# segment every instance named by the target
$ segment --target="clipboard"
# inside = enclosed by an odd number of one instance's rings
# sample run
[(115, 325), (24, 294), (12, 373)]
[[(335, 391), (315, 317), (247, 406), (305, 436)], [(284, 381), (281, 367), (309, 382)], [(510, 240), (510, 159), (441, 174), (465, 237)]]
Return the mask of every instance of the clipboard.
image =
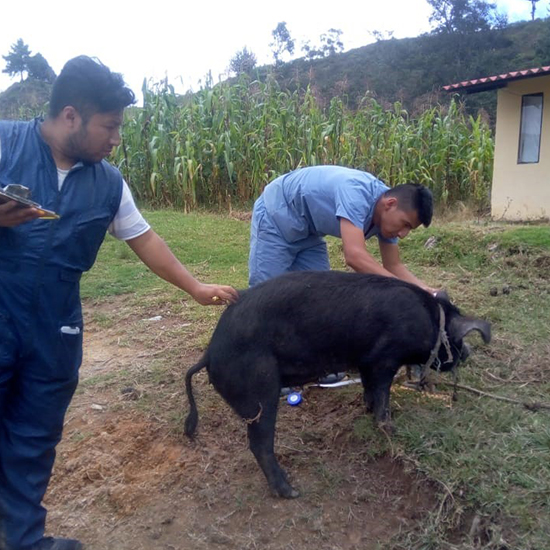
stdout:
[(21, 207), (32, 207), (39, 211), (40, 215), (39, 218), (44, 219), (59, 219), (60, 217), (57, 213), (43, 208), (37, 203), (30, 199), (31, 193), (27, 187), (17, 184), (10, 184), (0, 189), (0, 205), (9, 201), (14, 201)]

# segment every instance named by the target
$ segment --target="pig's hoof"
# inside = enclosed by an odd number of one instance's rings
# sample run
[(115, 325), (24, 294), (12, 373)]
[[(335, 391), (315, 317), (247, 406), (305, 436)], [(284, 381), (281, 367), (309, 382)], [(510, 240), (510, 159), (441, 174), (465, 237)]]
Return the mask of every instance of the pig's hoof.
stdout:
[(390, 436), (395, 435), (396, 431), (396, 429), (392, 422), (388, 420), (389, 421), (385, 421), (379, 422), (377, 424), (378, 428)]
[(284, 498), (290, 498), (288, 499), (295, 498), (296, 498), (300, 496), (300, 493), (296, 490), (292, 488), (290, 488), (290, 493), (284, 495), (283, 494)]
[(299, 497), (300, 493), (289, 485), (285, 486), (287, 487), (282, 487), (273, 491), (274, 496), (290, 499)]

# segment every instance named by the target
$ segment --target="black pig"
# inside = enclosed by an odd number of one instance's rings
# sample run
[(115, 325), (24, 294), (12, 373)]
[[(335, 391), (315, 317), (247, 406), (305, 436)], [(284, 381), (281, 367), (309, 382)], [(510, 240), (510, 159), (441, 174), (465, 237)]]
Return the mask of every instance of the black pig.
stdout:
[(328, 374), (352, 369), (359, 371), (364, 389), (364, 398), (367, 410), (374, 413), (375, 421), (383, 426), (390, 421), (389, 394), (394, 376), (402, 365), (428, 364), (447, 371), (467, 356), (467, 346), (463, 342), (464, 335), (478, 329), (486, 343), (490, 341), (490, 325), (485, 321), (464, 317), (446, 298), (437, 298), (416, 286), (394, 278), (336, 271), (288, 273), (242, 292), (238, 301), (224, 310), (202, 359), (186, 374), (186, 386), (190, 409), (185, 425), (185, 433), (190, 437), (197, 427), (198, 415), (192, 391), (192, 376), (205, 367), (215, 388), (236, 412), (248, 422), (249, 446), (265, 475), (273, 493), (286, 498), (298, 496), (274, 456), (274, 433), (281, 387), (301, 385)]

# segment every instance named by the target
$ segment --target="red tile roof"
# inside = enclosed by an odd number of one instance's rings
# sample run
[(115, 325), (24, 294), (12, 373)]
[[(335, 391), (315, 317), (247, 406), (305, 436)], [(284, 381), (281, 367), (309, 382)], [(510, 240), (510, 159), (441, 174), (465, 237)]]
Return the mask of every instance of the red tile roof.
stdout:
[(498, 75), (469, 80), (444, 86), (443, 89), (448, 92), (459, 91), (463, 91), (467, 93), (474, 93), (504, 87), (510, 81), (517, 80), (550, 74), (550, 64), (549, 66), (539, 67), (525, 70), (513, 71)]

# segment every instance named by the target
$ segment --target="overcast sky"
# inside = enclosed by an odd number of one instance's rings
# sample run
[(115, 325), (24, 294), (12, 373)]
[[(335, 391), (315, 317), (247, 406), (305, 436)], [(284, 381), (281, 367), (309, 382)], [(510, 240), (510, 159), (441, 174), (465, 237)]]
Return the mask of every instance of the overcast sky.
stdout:
[[(314, 45), (319, 42), (320, 35), (331, 28), (341, 29), (345, 51), (373, 42), (371, 31), (393, 32), (395, 38), (412, 37), (431, 30), (429, 22), (430, 9), (426, 0), (276, 0), (270, 3), (259, 0), (211, 0), (203, 2), (160, 0), (142, 3), (119, 0), (95, 0), (91, 2), (60, 0), (8, 0), (2, 4), (0, 20), (0, 55), (8, 54), (12, 45), (21, 37), (33, 54), (41, 53), (58, 75), (66, 60), (81, 54), (97, 57), (112, 69), (123, 74), (127, 83), (141, 100), (141, 87), (144, 78), (154, 82), (167, 77), (179, 92), (199, 88), (199, 83), (210, 70), (216, 83), (226, 72), (231, 57), (245, 46), (255, 54), (259, 65), (274, 62), (269, 45), (272, 40), (271, 33), (280, 21), (285, 21), (292, 37), (296, 40), (296, 57), (300, 57), (300, 46), (307, 39)], [(499, 10), (508, 14), (510, 22), (530, 19), (531, 2), (527, 0), (496, 0)], [(537, 5), (537, 17), (549, 17), (550, 0), (540, 0)], [(19, 79), (0, 74), (0, 91), (4, 90)], [(0, 58), (0, 68), (5, 69), (5, 61)]]

